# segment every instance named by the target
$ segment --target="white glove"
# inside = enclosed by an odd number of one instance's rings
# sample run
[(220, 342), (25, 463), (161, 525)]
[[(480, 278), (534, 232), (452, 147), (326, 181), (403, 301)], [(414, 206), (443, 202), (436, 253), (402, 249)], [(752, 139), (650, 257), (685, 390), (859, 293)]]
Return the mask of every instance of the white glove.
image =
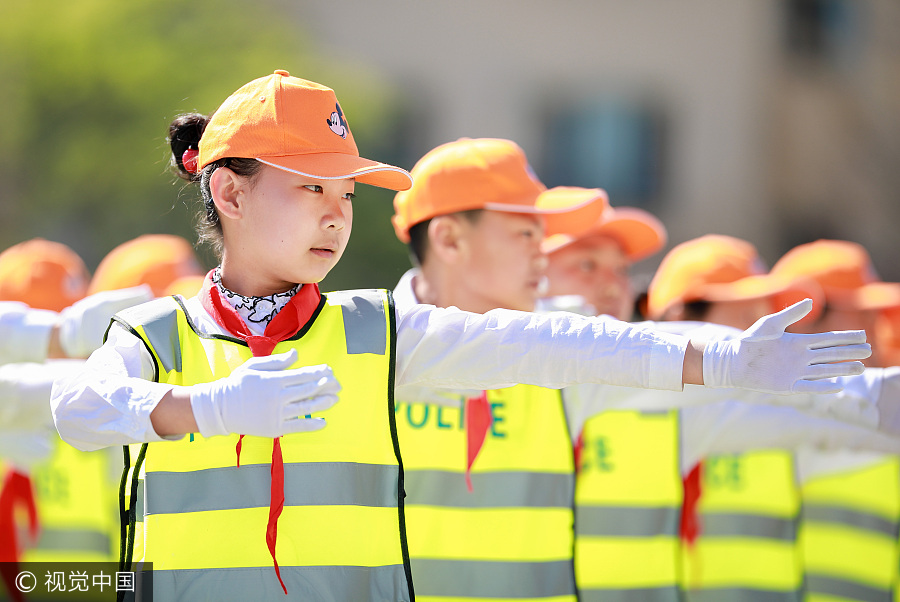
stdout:
[(60, 346), (69, 358), (85, 358), (102, 345), (102, 341), (111, 319), (117, 312), (154, 299), (150, 286), (142, 285), (137, 287), (99, 292), (78, 301), (60, 312), (59, 331)]
[(797, 334), (785, 333), (785, 328), (804, 317), (812, 309), (812, 300), (806, 299), (776, 313), (765, 316), (736, 338), (727, 340), (711, 339), (706, 345), (703, 357), (703, 376), (705, 385), (711, 387), (735, 387), (775, 394), (800, 393), (829, 393), (841, 391), (842, 386), (833, 378), (863, 373), (864, 367), (858, 360), (871, 356), (871, 346), (867, 344), (865, 331), (844, 331), (813, 334)]
[(288, 369), (297, 359), (296, 349), (280, 354), (250, 358), (226, 377), (209, 383), (194, 385), (191, 392), (191, 405), (200, 434), (207, 437), (232, 433), (274, 438), (285, 434), (319, 430), (325, 426), (324, 418), (303, 418), (303, 416), (328, 409), (337, 402), (340, 385), (327, 365)]

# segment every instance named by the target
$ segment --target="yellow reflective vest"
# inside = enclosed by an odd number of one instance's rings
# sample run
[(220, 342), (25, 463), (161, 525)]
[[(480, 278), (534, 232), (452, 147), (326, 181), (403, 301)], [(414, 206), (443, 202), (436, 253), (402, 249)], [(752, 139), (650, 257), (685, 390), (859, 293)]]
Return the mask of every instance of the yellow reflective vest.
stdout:
[[(284, 506), (278, 525), (276, 555), (289, 596), (299, 600), (412, 600), (413, 592), (406, 548), (403, 508), (403, 475), (392, 408), (395, 338), (393, 301), (387, 291), (344, 291), (325, 295), (308, 323), (293, 337), (276, 345), (273, 354), (296, 348), (299, 358), (296, 367), (328, 363), (342, 386), (339, 403), (324, 413), (328, 426), (321, 431), (283, 436)], [(238, 435), (204, 438), (195, 434), (177, 441), (148, 444), (144, 465), (143, 500), (143, 561), (152, 562), (154, 599), (280, 599), (283, 595), (265, 539), (270, 500), (272, 439), (244, 436), (238, 468), (235, 451)], [(168, 297), (124, 311), (115, 319), (140, 337), (156, 362), (159, 382), (190, 386), (224, 377), (252, 355), (246, 344), (229, 336), (199, 334), (178, 298)]]
[(792, 456), (784, 451), (772, 450), (730, 455), (710, 456), (704, 460), (703, 476), (699, 506), (700, 533), (693, 547), (684, 546), (683, 583), (687, 601), (722, 602), (763, 600), (777, 602), (794, 602), (802, 599), (803, 573), (797, 538), (800, 504)]
[(889, 456), (882, 460), (864, 467), (812, 479), (802, 487), (803, 508), (800, 539), (804, 556), (808, 602), (825, 602), (866, 600), (891, 602), (898, 568), (897, 542), (900, 513), (900, 461), (897, 456)]
[(418, 601), (514, 601), (573, 602), (575, 598), (573, 559), (573, 503), (574, 471), (571, 442), (559, 391), (524, 385), (486, 392), (494, 421), (471, 471), (473, 490), (469, 492), (465, 479), (467, 451), (464, 415), (459, 408), (404, 401), (396, 405), (398, 433), (403, 454), (407, 491), (406, 508), (410, 554)]
[(114, 562), (118, 553), (119, 531), (117, 504), (118, 484), (115, 479), (112, 450), (106, 449), (89, 452), (78, 451), (56, 436), (52, 456), (31, 470), (31, 476), (40, 528), (39, 538), (33, 547), (27, 548), (22, 557), (23, 562)]
[(583, 444), (575, 493), (575, 562), (579, 599), (583, 602), (676, 602), (680, 601), (679, 580), (680, 552), (679, 525), (683, 491), (680, 472), (678, 412), (673, 410), (656, 412), (608, 411), (587, 420), (582, 431)]

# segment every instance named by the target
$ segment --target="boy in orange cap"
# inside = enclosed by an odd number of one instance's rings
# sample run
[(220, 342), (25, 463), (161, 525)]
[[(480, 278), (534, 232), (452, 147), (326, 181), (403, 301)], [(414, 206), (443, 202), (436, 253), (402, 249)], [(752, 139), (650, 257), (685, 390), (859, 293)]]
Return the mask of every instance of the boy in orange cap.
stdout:
[(883, 282), (877, 275), (868, 253), (862, 245), (849, 241), (823, 239), (814, 242), (800, 245), (788, 251), (773, 265), (771, 273), (787, 281), (814, 280), (824, 291), (824, 308), (817, 320), (811, 320), (794, 326), (795, 332), (811, 332), (818, 328), (841, 329), (865, 329), (873, 345), (873, 355), (865, 361), (866, 365), (880, 366), (877, 321), (881, 312), (900, 308), (900, 283)]
[[(801, 457), (800, 468), (812, 476), (801, 490), (804, 507), (801, 536), (806, 568), (805, 578), (811, 598), (837, 596), (863, 599), (890, 599), (896, 575), (896, 542), (900, 519), (900, 485), (898, 456), (815, 450), (807, 450)], [(883, 315), (900, 310), (900, 284), (884, 282), (878, 278), (869, 254), (862, 245), (848, 241), (823, 239), (792, 248), (774, 264), (772, 272), (789, 281), (804, 278), (814, 279), (824, 290), (825, 308), (817, 321), (797, 326), (804, 332), (822, 326), (864, 329), (873, 340), (873, 355), (865, 361), (868, 366), (890, 365), (878, 321)], [(900, 390), (892, 378), (885, 378), (881, 388), (881, 397), (900, 398)], [(886, 372), (900, 374), (900, 369), (892, 368)]]
[[(608, 315), (623, 320), (631, 320), (635, 311), (635, 292), (631, 281), (630, 270), (632, 265), (660, 251), (666, 245), (667, 235), (664, 226), (655, 216), (641, 209), (632, 207), (610, 207), (591, 227), (580, 235), (561, 233), (548, 236), (541, 246), (548, 255), (548, 288), (545, 295), (549, 298), (577, 295), (588, 305), (583, 310), (593, 315)], [(554, 195), (556, 189), (552, 189), (545, 194)]]
[[(280, 70), (241, 86), (212, 116), (182, 115), (171, 124), (169, 137), (175, 163), (184, 177), (200, 185), (204, 230), (221, 250), (221, 265), (210, 272), (197, 298), (166, 297), (121, 313), (81, 374), (56, 384), (51, 401), (60, 435), (81, 449), (148, 441), (136, 464), (145, 468), (144, 560), (154, 563), (153, 594), (170, 600), (199, 591), (210, 597), (273, 597), (284, 593), (320, 600), (412, 599), (414, 595), (408, 560), (402, 466), (393, 405), (394, 386), (492, 388), (519, 381), (554, 386), (609, 378), (625, 384), (680, 389), (685, 381), (717, 386), (737, 385), (783, 391), (838, 388), (834, 383), (806, 380), (858, 372), (862, 366), (851, 361), (870, 352), (859, 334), (785, 335), (782, 327), (807, 309), (801, 305), (709, 353), (683, 337), (605, 326), (586, 318), (571, 317), (562, 330), (555, 318), (512, 312), (484, 315), (420, 305), (396, 312), (388, 291), (342, 291), (321, 295), (316, 285), (340, 259), (352, 228), (352, 199), (358, 182), (406, 191), (413, 181), (403, 169), (361, 158), (333, 90)], [(633, 353), (619, 361), (639, 362), (622, 376), (613, 360), (624, 346), (623, 338), (633, 341)], [(759, 372), (749, 366), (762, 353), (780, 358), (773, 371)], [(580, 359), (572, 365), (544, 364), (550, 348)], [(125, 550), (123, 570), (130, 566), (130, 550)], [(474, 260), (457, 244), (460, 259)]]

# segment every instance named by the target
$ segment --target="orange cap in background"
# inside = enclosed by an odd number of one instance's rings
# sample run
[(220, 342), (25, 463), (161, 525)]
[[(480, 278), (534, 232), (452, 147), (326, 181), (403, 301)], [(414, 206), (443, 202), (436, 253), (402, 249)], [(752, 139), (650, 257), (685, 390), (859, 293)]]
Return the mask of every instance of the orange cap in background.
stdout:
[(58, 312), (83, 298), (87, 291), (90, 275), (82, 259), (70, 248), (64, 244), (36, 238), (15, 245), (0, 253), (0, 300), (23, 302), (36, 309), (54, 310)]
[(632, 207), (610, 207), (586, 229), (581, 228), (581, 233), (571, 230), (556, 234), (549, 233), (541, 246), (545, 253), (552, 253), (582, 239), (597, 235), (609, 237), (617, 241), (629, 261), (636, 262), (646, 258), (662, 250), (667, 243), (667, 232), (661, 221), (647, 211)]
[(864, 310), (882, 310), (900, 306), (900, 283), (889, 283), (881, 281), (876, 274), (868, 252), (859, 244), (848, 241), (824, 239), (794, 247), (775, 263), (771, 272), (785, 279), (812, 278), (822, 287), (828, 304), (840, 308)]
[(545, 236), (550, 236), (572, 234), (580, 234), (609, 210), (609, 203), (608, 196), (605, 190), (598, 188), (589, 189), (577, 187), (568, 187), (558, 186), (540, 193), (535, 205), (539, 211), (544, 212)]
[(150, 234), (140, 236), (116, 247), (101, 261), (89, 285), (89, 293), (126, 288), (146, 284), (150, 286), (155, 296), (164, 296), (168, 287), (180, 277), (202, 275), (204, 271), (197, 260), (192, 245), (186, 240), (178, 236), (165, 234)]
[(604, 208), (595, 204), (592, 208), (587, 208), (596, 198), (595, 194), (573, 194), (538, 207), (538, 198), (546, 189), (533, 172), (522, 149), (511, 140), (484, 138), (475, 139), (463, 138), (453, 142), (444, 144), (430, 151), (419, 160), (410, 172), (416, 183), (410, 190), (398, 193), (394, 200), (395, 213), (392, 219), (397, 237), (403, 242), (409, 242), (409, 230), (412, 226), (438, 216), (476, 209), (484, 209), (503, 212), (547, 215), (563, 213), (584, 207), (587, 215), (598, 213)]
[(186, 298), (190, 298), (196, 296), (200, 291), (206, 276), (201, 274), (179, 277), (171, 283), (164, 291), (164, 296), (180, 295)]
[(755, 247), (747, 241), (724, 235), (706, 235), (677, 245), (663, 259), (648, 288), (647, 308), (650, 319), (662, 318), (666, 311), (677, 304), (701, 300), (716, 302), (746, 300), (772, 297), (777, 310), (781, 309), (806, 298), (814, 299), (813, 310), (804, 320), (813, 320), (821, 310), (822, 292), (814, 282), (807, 279), (792, 281), (767, 273)]
[(198, 169), (226, 157), (252, 158), (281, 169), (318, 179), (355, 179), (359, 182), (394, 190), (406, 190), (413, 184), (409, 173), (401, 168), (361, 158), (343, 112), (332, 89), (310, 81), (290, 76), (287, 71), (277, 70), (273, 74), (249, 82), (228, 97), (212, 116), (199, 142)]

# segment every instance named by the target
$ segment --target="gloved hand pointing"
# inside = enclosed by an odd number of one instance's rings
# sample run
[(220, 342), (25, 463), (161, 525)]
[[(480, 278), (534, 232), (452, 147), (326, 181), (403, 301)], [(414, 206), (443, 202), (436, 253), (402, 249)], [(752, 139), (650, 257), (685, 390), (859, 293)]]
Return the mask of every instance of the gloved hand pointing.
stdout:
[(842, 331), (813, 334), (794, 334), (785, 332), (786, 328), (804, 317), (812, 308), (812, 300), (806, 299), (777, 313), (764, 316), (739, 336), (730, 340), (716, 339), (707, 342), (703, 357), (703, 371), (704, 385), (712, 387), (733, 387), (778, 394), (799, 393), (831, 393), (840, 391), (842, 387), (833, 377), (862, 374), (864, 367), (860, 360), (871, 356), (871, 346), (867, 344), (865, 331)]
[(250, 358), (226, 377), (212, 382), (193, 386), (191, 392), (191, 406), (200, 434), (207, 437), (232, 433), (274, 438), (285, 434), (319, 430), (325, 426), (324, 418), (303, 418), (310, 414), (328, 409), (337, 402), (340, 385), (327, 365), (288, 369), (297, 359), (296, 349), (284, 353)]
[(61, 311), (59, 325), (59, 337), (60, 345), (67, 356), (71, 358), (86, 358), (96, 349), (101, 346), (104, 334), (109, 326), (111, 318), (118, 312), (153, 299), (153, 293), (148, 285), (131, 288), (99, 292), (78, 301)]

